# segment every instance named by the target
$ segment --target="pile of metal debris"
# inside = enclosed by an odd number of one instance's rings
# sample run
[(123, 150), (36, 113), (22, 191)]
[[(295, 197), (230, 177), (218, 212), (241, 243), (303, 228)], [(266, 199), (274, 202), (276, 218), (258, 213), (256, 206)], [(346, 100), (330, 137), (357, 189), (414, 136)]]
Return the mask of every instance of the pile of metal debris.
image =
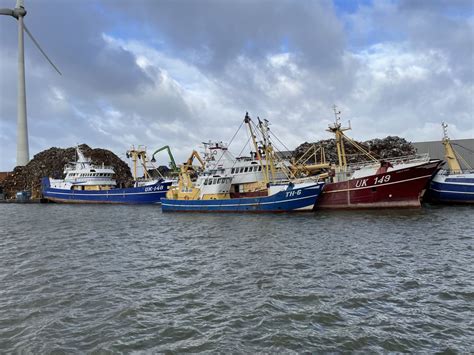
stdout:
[[(47, 176), (57, 178), (64, 178), (63, 171), (65, 165), (76, 160), (76, 148), (72, 147), (63, 149), (54, 147), (36, 154), (33, 158), (26, 166), (17, 166), (5, 179), (2, 184), (5, 199), (10, 199), (15, 198), (17, 192), (22, 191), (29, 191), (31, 194), (31, 198), (41, 198), (41, 178)], [(97, 148), (93, 149), (83, 143), (80, 148), (86, 157), (90, 157), (93, 163), (99, 165), (103, 163), (114, 168), (116, 176), (116, 180), (119, 186), (132, 186), (132, 176), (128, 164), (122, 160), (109, 150), (101, 149)]]
[[(376, 157), (382, 159), (394, 157), (408, 156), (416, 154), (416, 150), (412, 144), (404, 139), (396, 136), (389, 136), (383, 139), (374, 139), (363, 142), (355, 142)], [(311, 143), (305, 142), (298, 146), (293, 153), (293, 157), (296, 161), (309, 149), (323, 147), (325, 152), (327, 162), (337, 163), (337, 151), (335, 139), (327, 139)], [(348, 164), (363, 162), (367, 160), (366, 156), (360, 152), (350, 144), (345, 144), (346, 155)], [(308, 161), (308, 163), (318, 163), (314, 161)]]

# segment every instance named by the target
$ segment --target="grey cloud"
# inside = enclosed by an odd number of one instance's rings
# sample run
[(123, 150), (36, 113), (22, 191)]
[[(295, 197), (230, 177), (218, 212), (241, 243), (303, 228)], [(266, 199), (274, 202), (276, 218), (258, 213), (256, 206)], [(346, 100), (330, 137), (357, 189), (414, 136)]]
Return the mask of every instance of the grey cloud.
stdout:
[[(28, 12), (25, 18), (25, 22), (30, 30), (51, 58), (63, 73), (63, 77), (50, 76), (55, 83), (63, 85), (69, 85), (79, 91), (91, 90), (97, 93), (108, 93), (116, 91), (132, 92), (142, 85), (151, 84), (147, 77), (134, 62), (134, 58), (127, 52), (118, 48), (112, 48), (105, 43), (101, 34), (115, 25), (115, 21), (104, 15), (94, 1), (69, 2), (54, 0), (52, 1), (27, 1), (25, 5)], [(9, 19), (1, 17), (0, 27), (2, 34), (0, 38), (9, 47), (16, 50), (17, 42), (17, 26), (4, 22)], [(25, 39), (25, 50), (28, 60), (43, 68), (49, 74), (49, 65), (27, 37)], [(0, 3), (2, 7), (14, 7), (14, 2), (5, 0)]]
[(204, 53), (204, 61), (199, 56), (195, 63), (203, 68), (222, 72), (226, 65), (239, 55), (243, 54), (251, 58), (258, 58), (270, 53), (280, 52), (282, 46), (288, 45), (289, 50), (300, 54), (303, 61), (308, 65), (323, 69), (340, 66), (340, 56), (345, 46), (342, 26), (335, 16), (330, 1), (296, 2), (286, 0), (276, 1), (219, 1), (215, 0), (199, 1), (165, 1), (152, 3), (140, 0), (134, 2), (122, 1), (109, 3), (110, 7), (133, 16), (136, 21), (142, 19), (166, 38), (171, 47), (192, 59), (195, 52)]
[[(377, 2), (352, 16), (372, 22), (372, 31), (361, 33), (361, 43), (388, 40), (382, 36), (369, 37), (375, 33), (392, 33), (388, 41), (402, 40), (413, 55), (431, 53), (436, 62), (447, 58), (447, 70), (438, 73), (427, 63), (425, 69), (433, 70), (424, 80), (403, 79), (381, 84), (371, 75), (366, 63), (352, 53), (347, 41), (352, 35), (346, 32), (330, 1), (295, 2), (285, 1), (150, 1), (26, 1), (28, 12), (26, 23), (47, 52), (64, 73), (63, 77), (57, 76), (27, 39), (27, 82), (29, 123), (32, 154), (53, 145), (64, 146), (84, 142), (122, 152), (131, 144), (145, 143), (151, 147), (167, 144), (179, 148), (178, 160), (184, 159), (190, 149), (206, 139), (230, 139), (248, 109), (252, 116), (271, 119), (274, 131), (291, 148), (305, 140), (327, 137), (326, 124), (332, 118), (331, 105), (338, 103), (354, 125), (354, 137), (366, 139), (383, 134), (403, 134), (407, 128), (422, 129), (427, 122), (437, 122), (439, 118), (451, 116), (457, 126), (472, 130), (473, 103), (468, 89), (472, 87), (472, 21), (462, 16), (455, 21), (441, 11), (447, 1), (393, 2)], [(0, 40), (4, 47), (0, 61), (0, 116), (2, 128), (0, 170), (11, 168), (9, 155), (14, 154), (14, 138), (16, 114), (16, 29), (14, 19), (0, 18)], [(102, 33), (124, 41), (136, 39), (172, 58), (179, 58), (188, 64), (197, 66), (200, 75), (212, 84), (197, 102), (190, 100), (186, 87), (163, 79), (165, 68), (155, 63), (144, 71), (137, 65), (132, 51), (104, 41)], [(291, 52), (291, 63), (297, 67), (296, 72), (287, 67), (273, 68), (268, 62), (268, 57), (286, 51)], [(274, 94), (283, 78), (299, 84), (299, 92), (294, 95), (284, 91)], [(449, 2), (452, 14), (469, 11), (464, 2)], [(372, 93), (362, 101), (357, 94), (358, 90), (367, 90)], [(0, 0), (0, 7), (12, 7), (15, 0)], [(55, 87), (65, 96), (54, 100)], [(119, 112), (117, 118), (107, 110)], [(237, 143), (244, 144), (245, 135)]]

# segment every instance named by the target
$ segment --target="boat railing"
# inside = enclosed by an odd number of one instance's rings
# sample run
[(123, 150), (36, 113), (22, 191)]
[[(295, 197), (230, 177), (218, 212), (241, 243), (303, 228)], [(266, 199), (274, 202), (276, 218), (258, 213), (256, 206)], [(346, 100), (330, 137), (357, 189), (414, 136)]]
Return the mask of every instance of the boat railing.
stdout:
[[(84, 164), (87, 164), (87, 167), (83, 167), (86, 169), (103, 169), (114, 170), (113, 166), (109, 165), (97, 165), (89, 163), (84, 163)], [(64, 170), (66, 171), (70, 171), (77, 170), (79, 165), (83, 164), (83, 163), (79, 162), (73, 162), (66, 164)]]
[[(428, 162), (430, 158), (429, 154), (425, 153), (423, 154), (419, 154), (389, 158), (380, 159), (380, 161), (388, 162), (394, 165), (404, 164), (409, 163), (421, 163)], [(347, 165), (347, 170), (356, 170), (366, 168), (378, 167), (381, 164), (377, 162), (367, 162), (365, 163), (353, 163)]]
[(450, 175), (469, 174), (474, 174), (474, 169), (462, 169), (458, 171), (453, 171), (445, 169), (443, 169), (438, 172), (439, 175), (443, 175), (447, 176)]

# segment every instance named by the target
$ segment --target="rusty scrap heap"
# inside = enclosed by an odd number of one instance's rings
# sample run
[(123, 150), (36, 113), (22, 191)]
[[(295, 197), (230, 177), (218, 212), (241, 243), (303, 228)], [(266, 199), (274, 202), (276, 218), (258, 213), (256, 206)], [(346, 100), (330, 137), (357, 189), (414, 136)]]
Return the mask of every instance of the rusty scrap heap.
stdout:
[[(33, 158), (26, 166), (18, 166), (7, 177), (2, 183), (5, 196), (6, 199), (15, 198), (17, 191), (30, 191), (32, 199), (41, 197), (41, 178), (47, 176), (57, 178), (64, 178), (63, 171), (65, 164), (76, 160), (75, 147), (65, 148), (66, 149), (54, 147), (36, 154)], [(122, 160), (109, 150), (97, 148), (93, 149), (83, 143), (80, 147), (85, 156), (91, 158), (93, 163), (99, 165), (103, 163), (114, 168), (116, 175), (116, 180), (118, 185), (129, 186), (132, 184), (132, 178), (129, 166)]]
[[(404, 139), (396, 136), (389, 136), (383, 139), (374, 139), (363, 142), (356, 142), (362, 147), (376, 157), (381, 159), (395, 157), (408, 156), (416, 154), (416, 150), (412, 144)], [(336, 143), (334, 139), (327, 139), (311, 143), (305, 142), (298, 146), (293, 153), (293, 158), (298, 159), (309, 149), (314, 145), (319, 146), (323, 146), (325, 151), (327, 161), (335, 163), (338, 161), (337, 154)], [(368, 159), (351, 145), (346, 143), (345, 147), (347, 160), (348, 164), (364, 162)]]

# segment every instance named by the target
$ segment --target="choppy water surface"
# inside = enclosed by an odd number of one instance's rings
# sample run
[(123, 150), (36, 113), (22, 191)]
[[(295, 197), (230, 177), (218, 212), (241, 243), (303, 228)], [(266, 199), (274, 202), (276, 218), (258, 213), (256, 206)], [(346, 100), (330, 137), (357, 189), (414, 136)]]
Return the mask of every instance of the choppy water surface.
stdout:
[(449, 350), (468, 352), (474, 350), (474, 268), (473, 263), (474, 207), (429, 207), (421, 210), (330, 212), (291, 215), (185, 214), (162, 214), (159, 207), (47, 205), (10, 205), (0, 205), (0, 351), (65, 352), (99, 351), (126, 352), (138, 350), (188, 352), (211, 351), (233, 352), (278, 351), (418, 351), (427, 352)]

